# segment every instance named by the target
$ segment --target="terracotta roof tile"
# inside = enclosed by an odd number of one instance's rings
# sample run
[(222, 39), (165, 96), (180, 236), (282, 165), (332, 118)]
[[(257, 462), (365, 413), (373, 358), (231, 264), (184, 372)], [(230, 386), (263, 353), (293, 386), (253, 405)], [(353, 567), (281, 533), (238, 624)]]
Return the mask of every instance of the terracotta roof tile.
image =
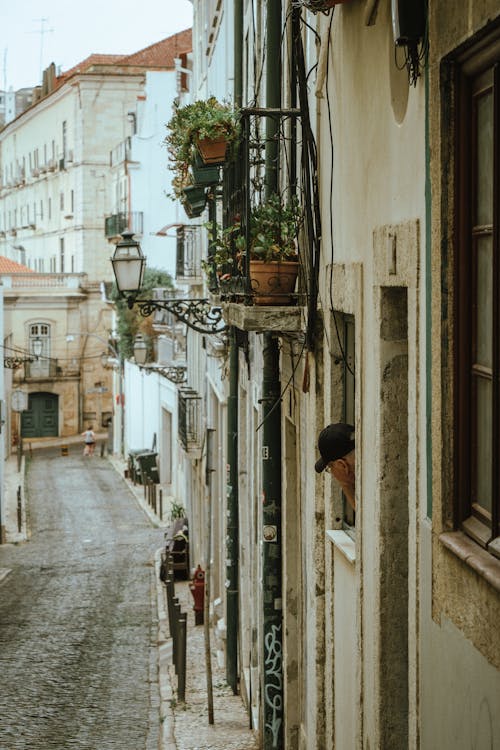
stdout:
[(174, 59), (180, 56), (181, 53), (191, 51), (192, 47), (192, 29), (189, 28), (172, 36), (167, 38), (133, 54), (123, 57), (119, 64), (124, 65), (134, 65), (148, 67), (163, 67), (174, 68)]
[(148, 68), (174, 68), (174, 58), (179, 57), (181, 53), (189, 52), (192, 48), (192, 29), (189, 28), (149, 46), (144, 49), (129, 55), (107, 54), (94, 53), (67, 71), (63, 72), (56, 80), (56, 87), (60, 86), (68, 79), (74, 75), (88, 71), (95, 66), (110, 66), (114, 65), (143, 67)]
[(34, 273), (34, 271), (26, 266), (18, 263), (3, 256), (0, 256), (0, 274), (19, 273)]

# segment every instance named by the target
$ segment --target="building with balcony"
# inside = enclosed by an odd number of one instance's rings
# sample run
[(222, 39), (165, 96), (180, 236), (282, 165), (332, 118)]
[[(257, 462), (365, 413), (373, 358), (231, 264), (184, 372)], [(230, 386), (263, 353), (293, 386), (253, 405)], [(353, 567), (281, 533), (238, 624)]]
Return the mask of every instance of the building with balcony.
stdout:
[(124, 228), (132, 231), (141, 244), (149, 266), (166, 270), (173, 276), (175, 271), (175, 243), (172, 237), (161, 233), (162, 226), (178, 221), (179, 206), (168, 197), (171, 192), (171, 177), (167, 150), (163, 142), (166, 134), (165, 126), (172, 116), (172, 106), (180, 88), (186, 84), (188, 58), (191, 52), (191, 31), (187, 30), (168, 38), (162, 44), (162, 67), (146, 71), (141, 94), (125, 113), (130, 132), (111, 146), (109, 153), (110, 177), (110, 188), (107, 201), (104, 233), (108, 242), (116, 242)]
[[(287, 305), (262, 304), (245, 266), (231, 283), (189, 288), (191, 297), (213, 291), (212, 303), (222, 305), (228, 329), (223, 367), (212, 356), (216, 337), (189, 332), (187, 350), (187, 389), (179, 395), (188, 422), (190, 396), (201, 408), (202, 452), (191, 451), (187, 426), (180, 425), (180, 465), (185, 476), (193, 565), (211, 558), (212, 621), (231, 687), (241, 694), (263, 750), (431, 749), (450, 750), (500, 746), (500, 641), (499, 490), (498, 297), (498, 69), (500, 21), (498, 3), (391, 3), (349, 1), (304, 0), (247, 4), (194, 1), (193, 99), (228, 98), (227, 81), (234, 81), (233, 98), (252, 127), (243, 133), (243, 155), (236, 163), (226, 160), (218, 214), (226, 228), (237, 221), (245, 238), (258, 207), (272, 194), (297, 196), (305, 217), (298, 233), (299, 278)], [(318, 434), (329, 423), (351, 424), (356, 447), (355, 501), (351, 503), (330, 474), (316, 472)], [(199, 530), (209, 506), (212, 514), (212, 552)], [(210, 263), (206, 239), (197, 240), (200, 256)]]
[[(52, 65), (45, 71), (43, 86), (37, 90), (32, 102), (0, 131), (0, 255), (21, 264), (37, 273), (4, 278), (8, 344), (29, 351), (34, 332), (43, 333), (43, 357), (14, 373), (14, 382), (27, 387), (32, 405), (37, 399), (55, 413), (44, 422), (26, 417), (21, 427), (25, 435), (77, 433), (90, 421), (100, 430), (113, 414), (109, 374), (99, 364), (103, 346), (95, 336), (107, 339), (111, 326), (112, 311), (102, 292), (103, 283), (112, 280), (108, 239), (116, 238), (126, 227), (165, 248), (164, 240), (153, 235), (165, 221), (160, 205), (167, 202), (164, 193), (168, 186), (165, 176), (166, 155), (161, 164), (158, 156), (160, 132), (168, 115), (169, 87), (158, 82), (176, 80), (175, 60), (191, 48), (191, 30), (187, 30), (131, 55), (93, 55), (59, 76)], [(76, 334), (72, 343), (64, 340), (67, 333)], [(137, 190), (129, 187), (136, 184), (136, 172), (140, 175)], [(131, 206), (131, 195), (139, 206)]]

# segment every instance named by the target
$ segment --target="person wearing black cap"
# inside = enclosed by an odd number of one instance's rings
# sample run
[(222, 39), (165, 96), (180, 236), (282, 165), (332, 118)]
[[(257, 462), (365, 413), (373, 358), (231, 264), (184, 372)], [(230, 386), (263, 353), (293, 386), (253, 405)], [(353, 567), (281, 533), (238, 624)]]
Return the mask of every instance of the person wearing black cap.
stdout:
[(355, 509), (355, 449), (354, 426), (342, 423), (338, 423), (329, 425), (322, 430), (318, 439), (318, 447), (321, 457), (315, 464), (315, 469), (319, 474), (325, 470), (332, 474), (341, 487), (350, 505)]

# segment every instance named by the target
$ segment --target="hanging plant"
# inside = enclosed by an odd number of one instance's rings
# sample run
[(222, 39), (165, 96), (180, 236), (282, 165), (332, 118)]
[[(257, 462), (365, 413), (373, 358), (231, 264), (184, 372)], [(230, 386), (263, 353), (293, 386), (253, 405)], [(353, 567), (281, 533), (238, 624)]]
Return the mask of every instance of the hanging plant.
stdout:
[(206, 100), (198, 100), (182, 107), (177, 102), (174, 106), (174, 113), (167, 125), (168, 134), (165, 139), (169, 154), (170, 162), (175, 173), (173, 184), (174, 194), (179, 199), (181, 190), (190, 180), (190, 168), (199, 153), (199, 144), (203, 146), (212, 141), (223, 145), (217, 156), (207, 163), (218, 164), (224, 161), (228, 148), (238, 140), (240, 131), (238, 113), (228, 104), (220, 103), (214, 96)]

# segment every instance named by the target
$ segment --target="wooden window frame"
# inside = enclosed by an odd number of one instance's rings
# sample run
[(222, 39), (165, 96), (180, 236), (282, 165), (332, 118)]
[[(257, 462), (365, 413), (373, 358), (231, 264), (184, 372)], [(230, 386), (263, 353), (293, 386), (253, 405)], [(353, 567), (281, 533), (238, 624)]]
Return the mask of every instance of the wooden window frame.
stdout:
[[(454, 524), (483, 548), (500, 558), (500, 462), (494, 458), (500, 456), (500, 345), (498, 333), (500, 329), (500, 212), (498, 206), (500, 199), (500, 28), (488, 37), (484, 37), (454, 60), (455, 126), (455, 185), (454, 206), (455, 210), (454, 307), (454, 424), (456, 435), (454, 454)], [(475, 339), (474, 323), (476, 268), (473, 257), (478, 238), (492, 235), (492, 271), (493, 277), (492, 322), (492, 419), (491, 514), (487, 514), (473, 499), (475, 462), (476, 418), (473, 385), (483, 376), (490, 379), (489, 373), (477, 374), (478, 366), (473, 364), (473, 351)], [(475, 123), (474, 96), (479, 97), (478, 80), (492, 70), (493, 112), (493, 207), (492, 224), (481, 228), (474, 224), (473, 207), (476, 203), (477, 194), (475, 181), (477, 158)]]

